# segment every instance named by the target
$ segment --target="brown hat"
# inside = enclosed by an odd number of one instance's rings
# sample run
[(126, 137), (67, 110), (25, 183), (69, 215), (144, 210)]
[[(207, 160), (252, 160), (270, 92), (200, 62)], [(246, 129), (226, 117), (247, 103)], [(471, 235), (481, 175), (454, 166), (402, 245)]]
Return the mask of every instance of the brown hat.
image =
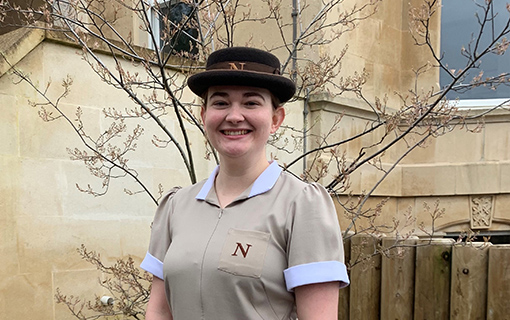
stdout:
[(225, 85), (249, 86), (263, 88), (267, 89), (283, 103), (292, 98), (296, 90), (294, 82), (280, 74), (280, 63), (277, 57), (270, 53), (259, 49), (243, 47), (230, 47), (215, 51), (208, 57), (206, 65), (206, 71), (193, 75), (188, 78), (188, 86), (197, 95), (202, 96), (210, 86)]

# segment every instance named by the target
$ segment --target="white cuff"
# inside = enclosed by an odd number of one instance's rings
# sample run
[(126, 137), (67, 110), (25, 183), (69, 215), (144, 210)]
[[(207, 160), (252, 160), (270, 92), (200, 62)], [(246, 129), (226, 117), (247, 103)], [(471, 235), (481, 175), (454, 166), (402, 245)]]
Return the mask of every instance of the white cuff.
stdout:
[(140, 266), (142, 269), (146, 271), (163, 280), (164, 276), (163, 275), (163, 263), (148, 252), (147, 252), (145, 257)]
[(338, 261), (322, 261), (324, 262), (319, 262), (297, 265), (284, 270), (284, 275), (288, 292), (292, 292), (295, 287), (308, 284), (329, 282), (334, 281), (339, 281), (341, 288), (350, 284), (345, 264)]

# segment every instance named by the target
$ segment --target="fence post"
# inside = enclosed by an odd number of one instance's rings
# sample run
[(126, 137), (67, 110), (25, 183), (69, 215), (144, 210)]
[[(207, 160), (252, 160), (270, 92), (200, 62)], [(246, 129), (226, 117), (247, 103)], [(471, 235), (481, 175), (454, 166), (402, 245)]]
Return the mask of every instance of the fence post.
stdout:
[(413, 319), (414, 288), (416, 244), (416, 239), (410, 239), (397, 242), (396, 238), (384, 238), (382, 241), (382, 247), (385, 253), (382, 257), (381, 286), (381, 320), (404, 320)]
[(366, 235), (356, 235), (351, 240), (351, 257), (350, 261), (352, 266), (351, 273), (350, 300), (350, 306), (349, 311), (350, 319), (379, 320), (380, 300), (381, 259), (380, 255), (377, 251), (379, 240), (373, 237)]
[(484, 320), (486, 315), (487, 293), (488, 247), (483, 243), (472, 243), (469, 245), (454, 245), (452, 251), (452, 260), (450, 308), (451, 319), (477, 319)]
[(510, 319), (510, 304), (509, 300), (510, 294), (510, 245), (498, 245), (490, 247), (489, 252), (488, 280), (487, 305), (487, 320), (506, 320)]
[(435, 239), (433, 240), (420, 240), (416, 249), (415, 289), (414, 319), (422, 319), (449, 320), (450, 293), (451, 255), (453, 239)]

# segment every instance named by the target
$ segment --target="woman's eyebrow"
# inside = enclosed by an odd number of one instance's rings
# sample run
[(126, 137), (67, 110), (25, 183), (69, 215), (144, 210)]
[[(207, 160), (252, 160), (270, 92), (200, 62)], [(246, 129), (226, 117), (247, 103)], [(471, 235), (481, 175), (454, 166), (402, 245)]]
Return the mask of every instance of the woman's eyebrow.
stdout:
[(212, 98), (216, 96), (217, 96), (225, 98), (229, 96), (228, 93), (219, 91), (212, 93), (210, 97), (208, 98)]
[(257, 92), (247, 92), (242, 95), (245, 97), (254, 97), (252, 96), (260, 97), (264, 102), (265, 100), (265, 99), (263, 95)]

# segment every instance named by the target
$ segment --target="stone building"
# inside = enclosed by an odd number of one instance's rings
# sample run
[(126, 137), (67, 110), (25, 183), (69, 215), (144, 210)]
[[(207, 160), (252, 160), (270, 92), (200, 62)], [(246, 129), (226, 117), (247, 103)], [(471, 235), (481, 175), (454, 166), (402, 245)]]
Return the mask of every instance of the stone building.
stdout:
[[(73, 81), (70, 92), (58, 105), (68, 111), (81, 107), (83, 120), (90, 135), (102, 133), (109, 124), (102, 112), (104, 107), (128, 108), (134, 104), (125, 93), (105, 84), (82, 58), (76, 46), (57, 34), (37, 29), (4, 29), (0, 33), (0, 125), (0, 213), (1, 255), (4, 259), (0, 269), (0, 319), (70, 319), (68, 311), (53, 300), (56, 290), (89, 298), (106, 293), (97, 283), (99, 275), (93, 266), (81, 260), (76, 250), (81, 244), (100, 253), (107, 264), (129, 255), (139, 262), (145, 256), (155, 206), (149, 197), (142, 195), (127, 196), (123, 190), (136, 190), (137, 186), (129, 179), (113, 182), (106, 196), (97, 197), (81, 192), (76, 188), (96, 183), (82, 163), (70, 159), (67, 148), (82, 148), (82, 142), (66, 121), (44, 122), (29, 102), (45, 103), (34, 89), (11, 72), (13, 67), (26, 73), (40, 89), (51, 81), (47, 94), (54, 99), (64, 92), (60, 82), (69, 76)], [(412, 152), (399, 163), (392, 173), (375, 191), (370, 201), (388, 200), (381, 214), (381, 220), (399, 217), (410, 208), (417, 220), (413, 227), (422, 222), (430, 228), (430, 220), (423, 208), (423, 203), (439, 202), (446, 214), (434, 224), (439, 236), (455, 236), (470, 228), (501, 242), (510, 242), (510, 113), (499, 110), (487, 115), (480, 133), (472, 133), (459, 129), (427, 142), (426, 146)], [(311, 56), (318, 56), (323, 50), (334, 54), (349, 44), (343, 70), (347, 75), (364, 68), (370, 75), (364, 90), (370, 101), (388, 94), (388, 106), (401, 103), (393, 91), (406, 92), (417, 85), (421, 88), (440, 88), (441, 76), (437, 69), (428, 72), (415, 83), (415, 69), (432, 58), (426, 48), (415, 46), (408, 29), (409, 9), (421, 1), (382, 1), (378, 10), (336, 44), (307, 52)], [(190, 183), (176, 150), (155, 148), (150, 141), (159, 128), (147, 123), (138, 150), (130, 158), (130, 164), (151, 189), (156, 190), (160, 182), (165, 189)], [(315, 134), (325, 134), (336, 115), (344, 115), (334, 138), (344, 138), (363, 127), (374, 115), (370, 108), (354, 96), (345, 95), (333, 98), (325, 92), (312, 95), (308, 101), (308, 122), (321, 119), (313, 129)], [(137, 17), (130, 11), (121, 13), (117, 28), (141, 47), (147, 46), (149, 36), (138, 29)], [(494, 97), (481, 94), (459, 100), (469, 114), (481, 113), (510, 94), (505, 88)], [(351, 178), (352, 189), (355, 194), (372, 187), (382, 174), (379, 170), (358, 170)], [(297, 127), (303, 126), (304, 99), (287, 104), (287, 122)], [(431, 28), (435, 48), (441, 47), (440, 38), (448, 36), (447, 18), (434, 19)], [(214, 162), (197, 157), (198, 180), (205, 178), (215, 166)], [(196, 129), (190, 133), (197, 154), (206, 154), (203, 139)], [(402, 143), (385, 158), (389, 167), (406, 148)], [(271, 153), (284, 163), (294, 157), (272, 148)], [(253, 30), (241, 30), (239, 44), (244, 44)], [(347, 147), (352, 157), (359, 149), (360, 145), (352, 144)], [(98, 52), (107, 63), (115, 62), (107, 52)], [(265, 25), (255, 31), (270, 35), (271, 26)], [(338, 208), (342, 227), (350, 223)], [(166, 126), (173, 128), (179, 124), (170, 118)], [(283, 10), (291, 20), (290, 5)], [(133, 73), (141, 71), (134, 64), (129, 71)], [(193, 100), (192, 95), (185, 90), (185, 99)]]

